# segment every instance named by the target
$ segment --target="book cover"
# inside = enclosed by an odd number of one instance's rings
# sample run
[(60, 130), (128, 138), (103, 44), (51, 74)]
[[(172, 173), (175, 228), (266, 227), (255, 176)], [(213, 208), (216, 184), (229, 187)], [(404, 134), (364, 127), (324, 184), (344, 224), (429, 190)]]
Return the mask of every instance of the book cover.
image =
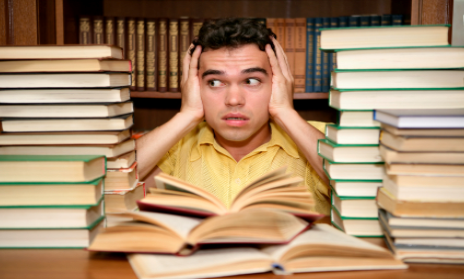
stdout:
[(381, 24), (381, 16), (379, 15), (371, 15), (369, 19), (369, 25), (372, 26), (380, 26)]
[(93, 19), (93, 43), (98, 45), (103, 44), (104, 44), (104, 18), (101, 16), (94, 16)]
[(168, 21), (165, 17), (159, 20), (159, 33), (158, 31), (159, 38), (158, 43), (159, 41), (158, 66), (158, 92), (166, 92), (168, 89), (168, 74), (167, 76), (168, 70)]
[(322, 53), (320, 49), (321, 39), (321, 34), (320, 29), (322, 28), (323, 20), (322, 18), (315, 18), (314, 21), (314, 35), (313, 40), (314, 38), (313, 47), (314, 50), (313, 55), (313, 60), (314, 70), (313, 74), (314, 76), (313, 81), (314, 85), (313, 90), (314, 88), (314, 92), (322, 92), (322, 77), (323, 73), (322, 68)]
[(123, 52), (123, 57), (126, 58), (127, 56), (127, 51), (126, 40), (127, 36), (126, 32), (126, 19), (123, 17), (120, 17), (116, 18), (116, 40), (115, 44), (121, 48), (122, 48)]
[(189, 18), (185, 17), (181, 17), (179, 21), (179, 63), (178, 67), (179, 71), (179, 87), (182, 80), (182, 75), (184, 74), (182, 71), (182, 64), (186, 54), (192, 41), (190, 39), (191, 35), (190, 34), (190, 22)]
[(130, 89), (132, 90), (136, 90), (137, 86), (137, 69), (138, 71), (137, 64), (137, 28), (136, 19), (134, 18), (129, 18), (127, 21), (127, 49), (126, 51), (127, 55), (127, 59), (131, 60), (132, 67), (131, 80), (131, 84)]
[(307, 22), (306, 18), (295, 18), (295, 35), (296, 33), (295, 42), (295, 64), (294, 81), (295, 87), (294, 92), (297, 93), (311, 92), (309, 91), (305, 91), (306, 87), (305, 86), (305, 77), (306, 73), (305, 73), (307, 61), (306, 63), (306, 37), (307, 33), (306, 28), (306, 22)]
[(113, 17), (106, 17), (105, 20), (105, 26), (104, 30), (105, 30), (104, 40), (104, 44), (109, 45), (116, 45), (116, 31), (115, 18)]
[[(285, 46), (284, 49), (291, 74), (295, 77), (295, 38), (296, 36), (295, 19), (291, 18), (286, 18), (284, 19), (285, 29), (285, 35), (283, 46)], [(296, 82), (295, 85), (296, 87)]]
[(305, 92), (314, 92), (314, 81), (315, 61), (315, 57), (314, 53), (315, 51), (314, 44), (315, 30), (314, 26), (315, 24), (313, 18), (307, 18), (306, 21), (306, 71)]
[(388, 26), (392, 25), (392, 16), (389, 14), (385, 14), (381, 16), (381, 23), (380, 25), (384, 26)]
[(145, 54), (145, 42), (146, 44), (145, 35), (145, 19), (140, 19), (140, 17), (137, 21), (137, 25), (136, 36), (137, 40), (136, 47), (137, 51), (136, 52), (136, 61), (137, 65), (136, 70), (136, 77), (137, 81), (136, 83), (136, 87), (138, 91), (145, 91), (145, 82), (146, 70), (145, 61), (146, 63)]
[(168, 44), (169, 62), (169, 91), (172, 92), (179, 92), (179, 19), (170, 19), (169, 22)]
[(158, 55), (157, 34), (157, 23), (156, 19), (147, 19), (146, 26), (146, 86), (146, 91), (157, 91), (157, 80), (158, 76), (157, 74), (158, 64), (157, 53)]
[(92, 44), (92, 33), (91, 18), (88, 16), (81, 16), (79, 19), (79, 44), (85, 45)]

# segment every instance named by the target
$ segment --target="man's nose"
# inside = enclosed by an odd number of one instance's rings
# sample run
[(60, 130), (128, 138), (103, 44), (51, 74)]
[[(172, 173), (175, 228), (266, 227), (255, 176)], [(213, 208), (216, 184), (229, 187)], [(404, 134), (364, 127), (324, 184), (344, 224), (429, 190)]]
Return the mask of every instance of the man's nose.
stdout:
[(245, 104), (245, 92), (241, 89), (239, 85), (235, 85), (233, 84), (227, 88), (227, 92), (225, 98), (225, 104), (228, 106), (241, 106)]

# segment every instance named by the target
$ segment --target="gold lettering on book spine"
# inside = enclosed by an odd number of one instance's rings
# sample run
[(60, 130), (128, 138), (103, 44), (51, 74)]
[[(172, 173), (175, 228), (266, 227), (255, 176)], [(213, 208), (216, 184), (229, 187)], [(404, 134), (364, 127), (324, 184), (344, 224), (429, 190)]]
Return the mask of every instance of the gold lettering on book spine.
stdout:
[(202, 22), (194, 22), (193, 25), (193, 37), (196, 38), (199, 36), (199, 32), (203, 24)]
[(167, 33), (167, 25), (166, 21), (162, 20), (164, 21), (160, 21), (160, 30), (159, 28), (160, 36), (160, 41), (159, 62), (159, 80), (158, 80), (160, 89), (161, 88), (166, 88), (167, 86), (167, 51), (166, 47)]
[(90, 44), (90, 22), (89, 18), (80, 18), (79, 32), (80, 34), (80, 44)]
[(147, 49), (146, 53), (147, 57), (147, 63), (146, 67), (147, 75), (146, 79), (147, 85), (147, 89), (154, 89), (155, 87), (155, 75), (156, 55), (155, 57), (156, 51), (156, 40), (155, 38), (156, 32), (155, 25), (156, 27), (155, 21), (148, 21), (147, 24), (146, 35), (147, 43), (146, 45)]
[(124, 22), (125, 23), (124, 19), (118, 19), (117, 22), (117, 46), (118, 46), (124, 49), (125, 47), (125, 26)]
[[(182, 20), (180, 24), (180, 61), (179, 65), (180, 64), (181, 65), (184, 58), (189, 47), (189, 24), (188, 20)], [(180, 65), (179, 70), (179, 79), (183, 78), (182, 77), (182, 68)]]
[(94, 23), (95, 42), (97, 44), (103, 44), (103, 20), (101, 19), (96, 19), (95, 18)]
[(136, 41), (136, 37), (135, 39), (136, 33), (135, 20), (129, 20), (128, 23), (128, 57), (131, 61), (132, 67), (132, 76), (131, 74), (132, 82), (132, 87), (136, 86), (136, 57), (136, 46), (135, 48)]
[(106, 22), (106, 27), (105, 25), (106, 31), (106, 39), (105, 44), (113, 45), (115, 44), (114, 37), (114, 23), (113, 19), (107, 19)]
[(178, 22), (176, 21), (171, 21), (170, 24), (170, 30), (169, 34), (170, 38), (170, 42), (169, 65), (170, 71), (169, 78), (169, 85), (170, 89), (177, 90), (178, 88), (178, 33)]
[(321, 86), (322, 84), (322, 80), (321, 75), (322, 77), (321, 66), (321, 51), (319, 50), (320, 48), (320, 29), (322, 26), (322, 24), (317, 23), (315, 26), (317, 34), (317, 41), (316, 52), (317, 50), (316, 57), (316, 70), (315, 77), (316, 77), (314, 81), (315, 82), (315, 86)]
[(145, 62), (144, 53), (144, 42), (145, 24), (143, 20), (141, 20), (137, 22), (137, 74), (137, 85), (139, 88), (143, 88), (145, 83), (145, 72), (144, 74), (145, 69), (144, 62)]

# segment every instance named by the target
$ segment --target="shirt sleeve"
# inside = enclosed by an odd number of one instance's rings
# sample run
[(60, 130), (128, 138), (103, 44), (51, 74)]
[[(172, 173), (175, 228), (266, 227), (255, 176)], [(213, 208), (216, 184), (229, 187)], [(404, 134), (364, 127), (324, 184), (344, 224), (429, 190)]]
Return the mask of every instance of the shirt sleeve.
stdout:
[(307, 121), (308, 123), (317, 129), (324, 134), (325, 134), (326, 125), (329, 123), (317, 121)]
[(171, 175), (173, 175), (177, 158), (177, 154), (178, 156), (180, 145), (178, 141), (165, 155), (164, 155), (158, 163), (157, 166), (165, 173)]

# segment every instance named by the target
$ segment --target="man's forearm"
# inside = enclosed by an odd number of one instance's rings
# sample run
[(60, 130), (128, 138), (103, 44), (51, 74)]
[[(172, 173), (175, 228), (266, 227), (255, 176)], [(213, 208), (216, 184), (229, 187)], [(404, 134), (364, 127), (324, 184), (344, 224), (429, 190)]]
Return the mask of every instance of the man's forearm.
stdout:
[(142, 179), (156, 166), (159, 161), (169, 150), (173, 146), (192, 129), (197, 126), (200, 121), (191, 116), (190, 114), (179, 112), (171, 119), (163, 125), (158, 127), (137, 140), (136, 143), (138, 167), (140, 178)]
[(308, 123), (300, 116), (296, 110), (292, 109), (287, 109), (277, 116), (273, 118), (277, 125), (279, 125), (292, 139), (296, 144), (300, 151), (304, 154), (306, 158), (324, 182), (329, 183), (329, 181), (322, 168), (322, 158), (317, 153), (317, 140), (325, 137), (324, 134)]

